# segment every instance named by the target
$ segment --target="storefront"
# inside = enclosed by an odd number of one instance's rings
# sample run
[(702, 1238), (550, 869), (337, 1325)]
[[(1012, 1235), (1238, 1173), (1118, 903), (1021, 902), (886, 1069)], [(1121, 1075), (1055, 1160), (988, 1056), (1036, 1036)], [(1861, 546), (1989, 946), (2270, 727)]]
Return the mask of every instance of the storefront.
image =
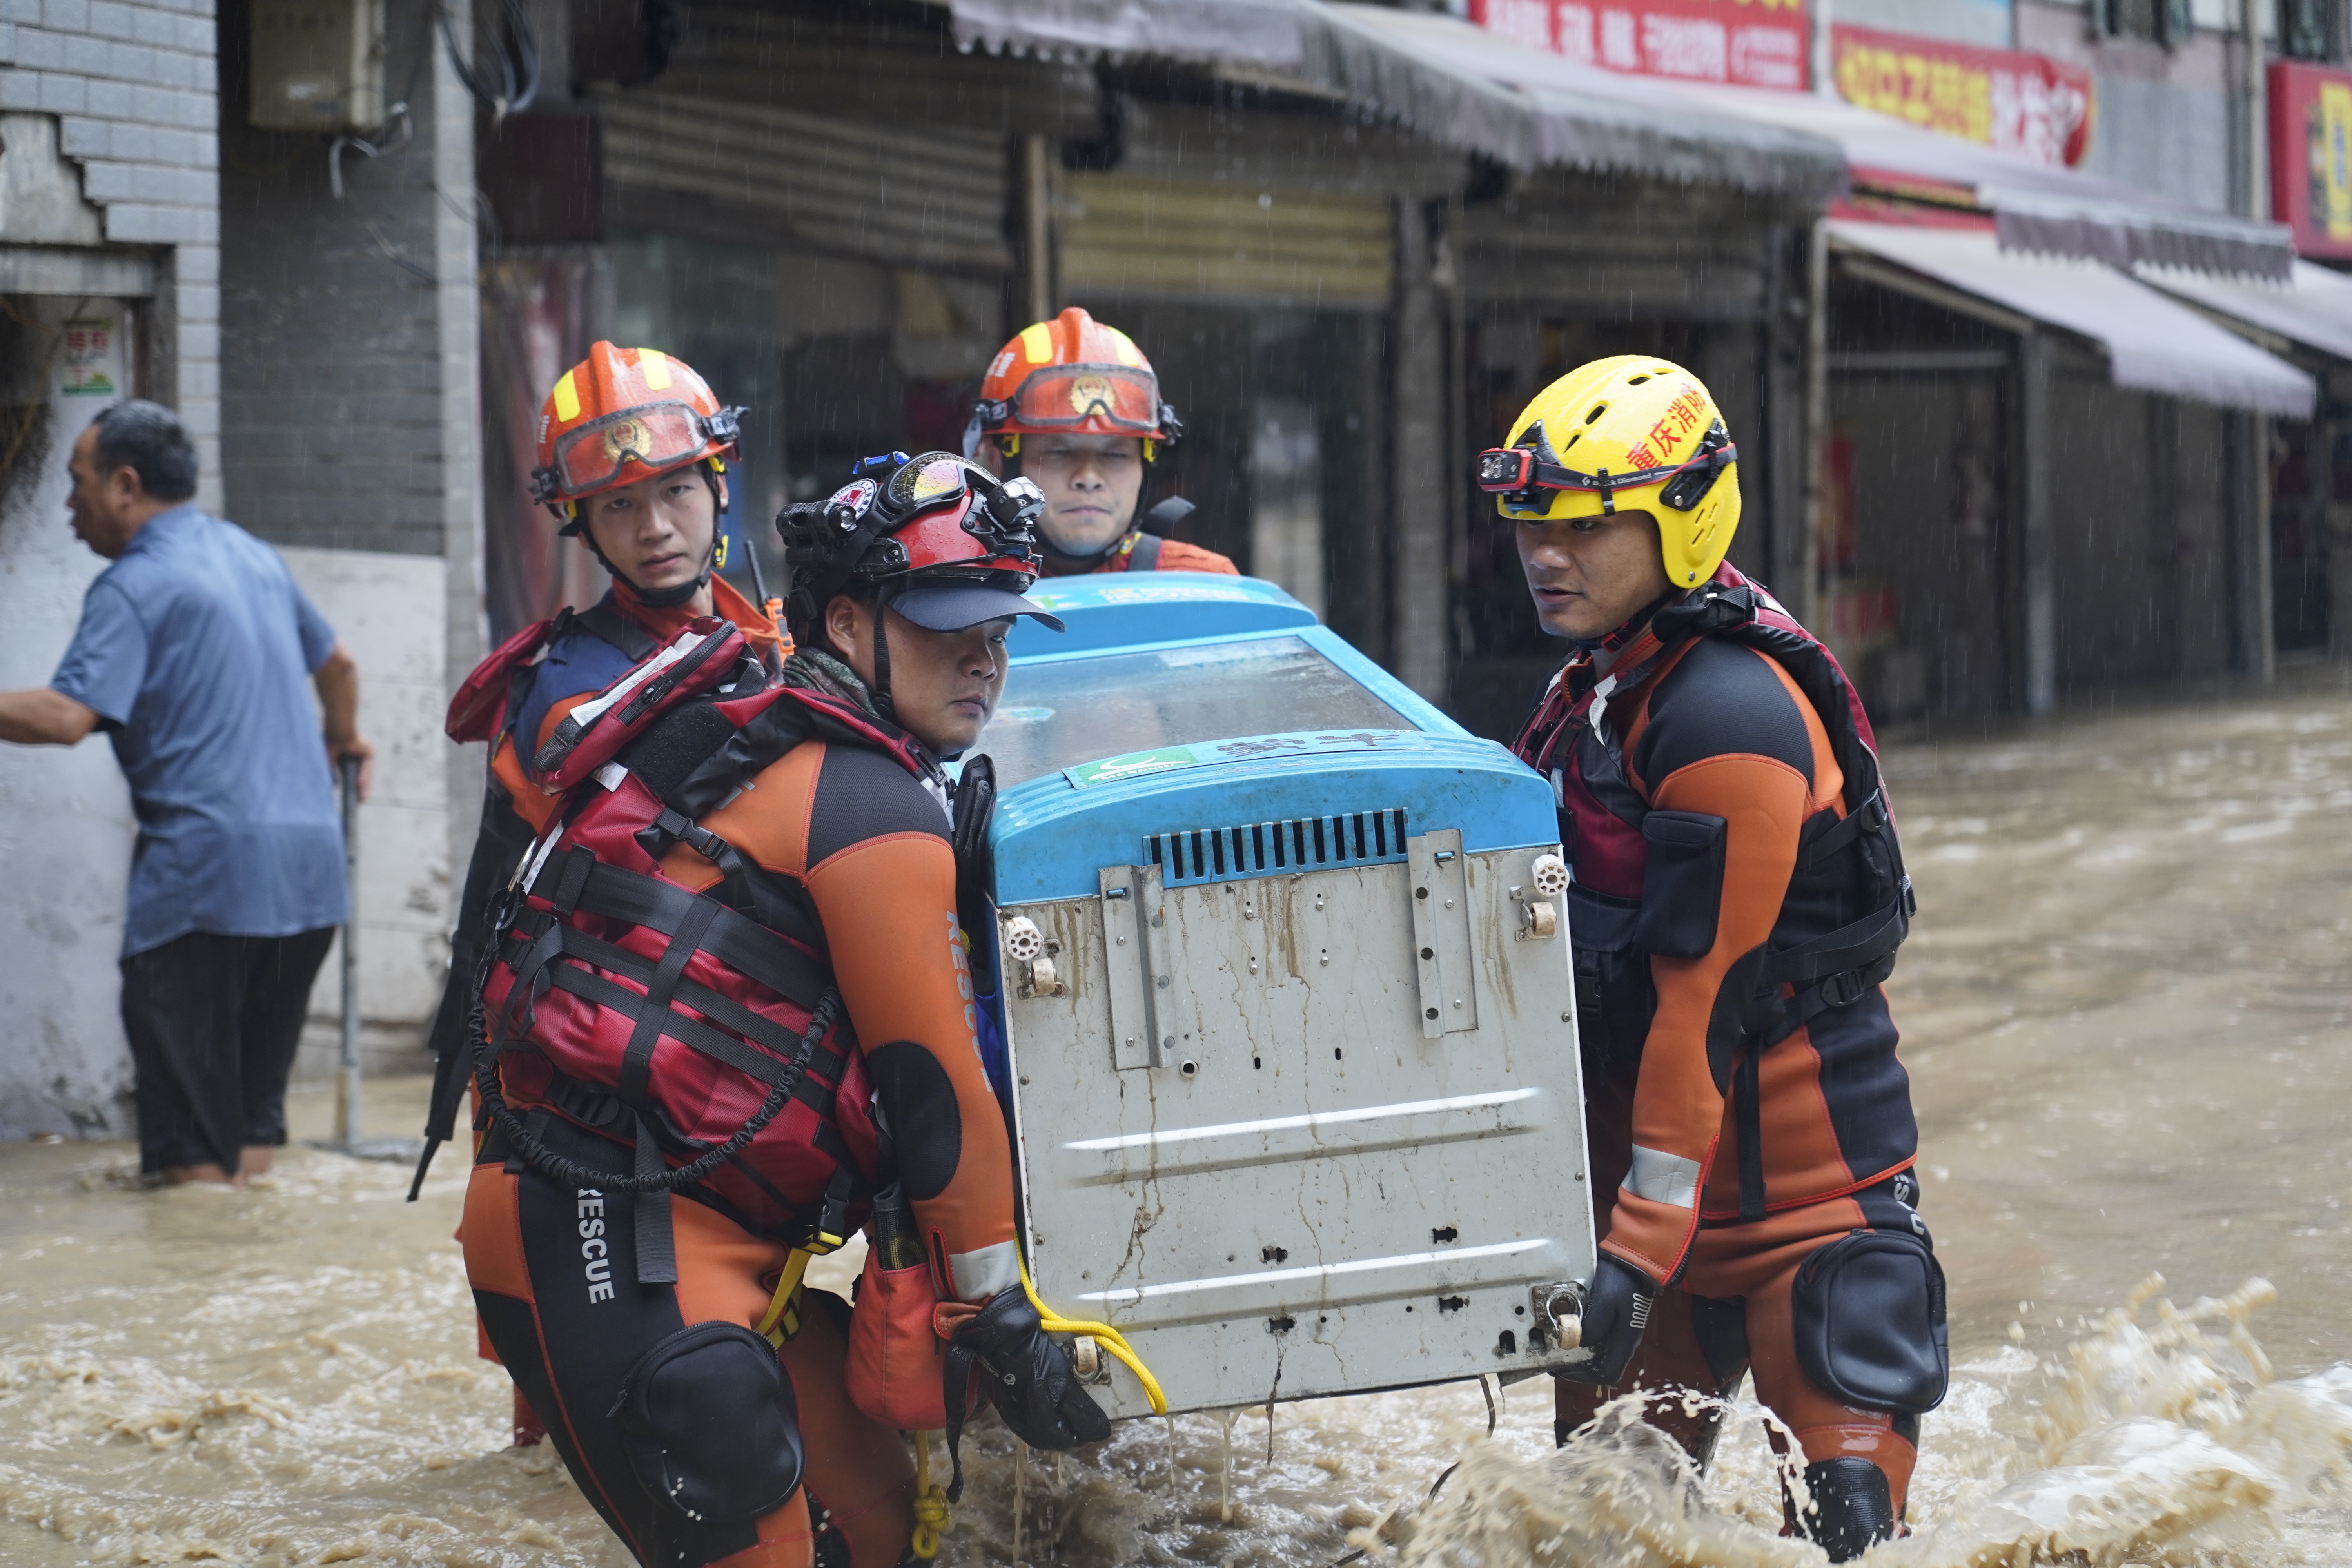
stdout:
[[(1523, 593), (1492, 612), (1491, 533), (1471, 528), (1465, 463), (1502, 400), (1554, 356), (1689, 327), (1693, 353), (1747, 417), (1772, 405), (1793, 439), (1797, 380), (1767, 342), (1796, 242), (1835, 185), (1835, 153), (1817, 141), (1685, 113), (1652, 121), (1601, 100), (1507, 89), (1428, 56), (1391, 25), (1402, 12), (1171, 0), (1095, 14), (961, 0), (941, 11), (880, 7), (860, 18), (744, 4), (698, 6), (664, 73), (485, 133), (482, 180), (503, 229), (485, 294), (485, 404), (499, 416), (488, 458), (493, 617), (503, 626), (596, 592), (596, 578), (520, 497), (540, 390), (598, 334), (659, 342), (696, 363), (727, 400), (751, 404), (736, 524), (754, 541), (783, 499), (821, 493), (856, 455), (907, 445), (955, 447), (986, 359), (1021, 324), (1075, 303), (1127, 330), (1153, 360), (1187, 429), (1154, 483), (1199, 505), (1183, 534), (1285, 585), (1415, 687), (1494, 729), (1487, 694), (1528, 682), (1496, 679), (1494, 626), (1528, 622)], [(1755, 469), (1777, 475), (1753, 538), (1791, 529), (1799, 460), (1759, 449)]]

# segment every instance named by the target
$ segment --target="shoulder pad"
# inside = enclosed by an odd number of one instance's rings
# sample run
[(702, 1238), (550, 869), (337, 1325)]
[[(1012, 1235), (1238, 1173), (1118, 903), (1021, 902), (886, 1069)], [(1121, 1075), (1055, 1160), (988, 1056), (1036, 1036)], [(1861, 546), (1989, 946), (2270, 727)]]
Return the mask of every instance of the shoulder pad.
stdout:
[(553, 637), (558, 621), (545, 618), (515, 634), (477, 666), (453, 695), (445, 722), (445, 731), (454, 742), (494, 741), (501, 726), (514, 673), (527, 667)]

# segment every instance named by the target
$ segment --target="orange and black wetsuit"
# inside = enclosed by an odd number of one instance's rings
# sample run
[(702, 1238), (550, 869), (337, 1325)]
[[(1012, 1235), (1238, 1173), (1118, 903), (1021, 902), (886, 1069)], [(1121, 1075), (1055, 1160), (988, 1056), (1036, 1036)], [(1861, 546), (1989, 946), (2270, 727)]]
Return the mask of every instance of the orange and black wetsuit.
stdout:
[[(467, 1069), (466, 1020), (485, 942), (487, 911), (561, 802), (532, 781), (528, 763), (564, 715), (606, 689), (671, 640), (694, 618), (688, 608), (647, 606), (618, 578), (586, 615), (561, 616), (523, 690), (516, 694), (510, 723), (492, 742), (478, 837), (460, 897), (448, 975), (427, 1044), (436, 1059), (436, 1085), (427, 1138), (446, 1140), (454, 1131), (455, 1096)], [(790, 650), (763, 614), (723, 578), (712, 576), (713, 614), (735, 624), (772, 674)], [(518, 1390), (513, 1428), (517, 1444), (528, 1447), (543, 1436), (541, 1424)], [(499, 1360), (486, 1335), (478, 1347), (484, 1360)]]
[[(723, 1524), (692, 1518), (662, 1497), (661, 1461), (615, 1405), (620, 1390), (701, 1326), (735, 1340), (760, 1324), (789, 1254), (786, 1237), (748, 1230), (735, 1216), (682, 1194), (644, 1197), (562, 1185), (514, 1154), (494, 1128), (472, 1173), (461, 1235), (478, 1312), (504, 1363), (543, 1420), (584, 1494), (642, 1563), (781, 1568), (816, 1562), (823, 1537), (836, 1537), (821, 1560), (867, 1568), (896, 1564), (908, 1543), (914, 1493), (909, 1457), (898, 1437), (856, 1409), (844, 1379), (847, 1304), (813, 1289), (779, 1355), (806, 1460), (803, 1485), (757, 1517)], [(790, 934), (827, 964), (867, 1079), (941, 1297), (980, 1302), (1019, 1282), (1011, 1169), (1003, 1121), (983, 1075), (957, 909), (955, 866), (941, 800), (889, 754), (860, 744), (811, 738), (752, 774), (737, 795), (699, 820), (741, 857), (759, 923)], [(699, 1482), (754, 1492), (787, 1436), (751, 1421), (727, 1432), (708, 1464), (740, 1471)], [(621, 1174), (633, 1169), (630, 1148), (542, 1110), (536, 1136), (576, 1162)], [(676, 1281), (640, 1282), (638, 1205), (668, 1205)], [(711, 890), (721, 872), (681, 841), (659, 864), (664, 879)], [(728, 1411), (702, 1404), (677, 1413), (688, 1424), (729, 1426)], [(502, 1066), (516, 1111), (530, 1104)]]
[[(1625, 1384), (1727, 1393), (1751, 1366), (1759, 1398), (1791, 1427), (1811, 1463), (1864, 1459), (1885, 1477), (1892, 1519), (1899, 1520), (1916, 1448), (1916, 1412), (1861, 1406), (1824, 1387), (1819, 1355), (1800, 1352), (1801, 1268), (1826, 1247), (1859, 1229), (1927, 1241), (1915, 1207), (1916, 1122), (1882, 986), (1909, 909), (1864, 721), (1826, 654), (1768, 598), (1727, 567), (1717, 579), (1565, 666), (1515, 748), (1555, 783), (1574, 881), (1569, 895), (1597, 1232), (1603, 1247), (1661, 1289)], [(1562, 1437), (1617, 1391), (1561, 1380), (1556, 1384)], [(1940, 1289), (1935, 1300), (1898, 1305), (1940, 1336)], [(1931, 1275), (1930, 1258), (1885, 1279)], [(1712, 1428), (1677, 1434), (1703, 1451)]]
[(1044, 558), (1045, 577), (1129, 572), (1178, 571), (1238, 575), (1235, 563), (1222, 554), (1193, 544), (1156, 535), (1139, 529), (1130, 531), (1091, 564), (1080, 564), (1048, 548)]

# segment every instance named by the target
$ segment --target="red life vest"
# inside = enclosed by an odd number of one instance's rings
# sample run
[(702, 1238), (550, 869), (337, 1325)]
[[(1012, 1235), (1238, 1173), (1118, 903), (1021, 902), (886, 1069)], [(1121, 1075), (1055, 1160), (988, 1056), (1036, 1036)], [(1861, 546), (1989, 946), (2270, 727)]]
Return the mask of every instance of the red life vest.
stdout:
[[(494, 941), (481, 989), (481, 1086), (509, 1140), (530, 1163), (569, 1181), (560, 1159), (534, 1152), (528, 1112), (554, 1117), (636, 1149), (636, 1179), (688, 1194), (757, 1233), (797, 1245), (818, 1229), (843, 1237), (858, 1223), (882, 1163), (865, 1070), (816, 932), (791, 933), (761, 921), (733, 847), (695, 823), (798, 743), (813, 739), (873, 747), (920, 777), (928, 771), (904, 741), (848, 703), (785, 687), (724, 702), (706, 695), (727, 659), (716, 656), (633, 718), (626, 700), (582, 736), (560, 771), (576, 780), (552, 835), (527, 858)], [(661, 861), (680, 841), (720, 868), (721, 881), (701, 893), (668, 878)], [(599, 740), (603, 724), (626, 720), (625, 732)]]
[(1868, 911), (1835, 929), (1767, 950), (1744, 1022), (1759, 1050), (1776, 1043), (1829, 1007), (1847, 1005), (1886, 977), (1914, 908), (1867, 716), (1834, 655), (1766, 592), (1726, 563), (1711, 581), (1656, 612), (1599, 681), (1570, 683), (1571, 666), (1557, 676), (1514, 743), (1515, 752), (1552, 781), (1573, 879), (1568, 897), (1579, 993), (1580, 1029), (1587, 1052), (1628, 1059), (1640, 1055), (1654, 1005), (1648, 960), (1638, 935), (1648, 852), (1643, 824), (1651, 808), (1625, 773), (1620, 727), (1606, 721), (1609, 697), (1643, 683), (1667, 655), (1695, 637), (1720, 637), (1763, 652), (1790, 674), (1819, 716), (1843, 778), (1843, 819), (1822, 813), (1805, 829), (1787, 904), (1818, 902), (1807, 882), (1832, 884), (1835, 902)]

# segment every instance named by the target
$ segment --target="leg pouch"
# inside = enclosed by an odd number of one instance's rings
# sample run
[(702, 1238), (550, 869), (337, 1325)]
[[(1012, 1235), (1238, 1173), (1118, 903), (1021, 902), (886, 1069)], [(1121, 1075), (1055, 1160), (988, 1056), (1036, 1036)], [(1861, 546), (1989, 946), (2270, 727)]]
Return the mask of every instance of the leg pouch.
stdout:
[(763, 1337), (740, 1323), (706, 1321), (670, 1334), (644, 1353), (627, 1373), (614, 1408), (635, 1472), (647, 1490), (698, 1524), (752, 1521), (780, 1507), (800, 1485), (805, 1459), (794, 1395), (774, 1350)]
[(1924, 1237), (1895, 1231), (1857, 1230), (1813, 1252), (1800, 1267), (1790, 1289), (1796, 1356), (1803, 1373), (1822, 1391), (1852, 1406), (1916, 1415), (1935, 1408), (1946, 1395), (1949, 1367), (1944, 1275)]

